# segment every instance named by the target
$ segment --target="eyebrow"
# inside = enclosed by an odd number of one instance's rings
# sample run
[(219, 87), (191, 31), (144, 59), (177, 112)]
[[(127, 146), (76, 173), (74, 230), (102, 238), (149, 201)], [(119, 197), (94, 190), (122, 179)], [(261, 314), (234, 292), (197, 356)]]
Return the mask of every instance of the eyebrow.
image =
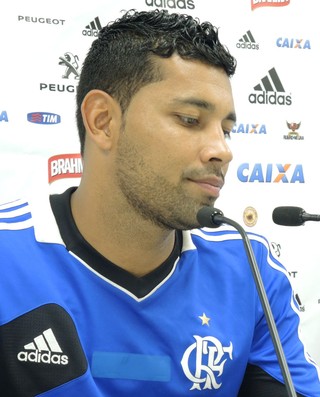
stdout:
[[(186, 99), (176, 98), (172, 102), (175, 103), (185, 105), (189, 105), (193, 106), (210, 111), (214, 111), (215, 106), (213, 104), (206, 101), (190, 97), (192, 98), (184, 98)], [(236, 113), (234, 112), (230, 112), (225, 119), (231, 121), (236, 122)]]

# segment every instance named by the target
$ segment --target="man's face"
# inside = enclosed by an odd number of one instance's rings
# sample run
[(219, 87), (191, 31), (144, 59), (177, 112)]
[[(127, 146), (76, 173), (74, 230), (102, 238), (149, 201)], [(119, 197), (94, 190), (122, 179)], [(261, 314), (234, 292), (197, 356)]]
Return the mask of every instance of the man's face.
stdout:
[(196, 217), (198, 210), (204, 205), (213, 205), (220, 193), (232, 154), (226, 141), (235, 121), (235, 114), (231, 88), (229, 79), (223, 70), (197, 62), (184, 60), (177, 56), (171, 58), (158, 60), (163, 76), (163, 80), (142, 87), (133, 97), (124, 117), (123, 130), (119, 137), (116, 167), (116, 180), (120, 190), (133, 210), (143, 217), (166, 229), (191, 229), (199, 226)]

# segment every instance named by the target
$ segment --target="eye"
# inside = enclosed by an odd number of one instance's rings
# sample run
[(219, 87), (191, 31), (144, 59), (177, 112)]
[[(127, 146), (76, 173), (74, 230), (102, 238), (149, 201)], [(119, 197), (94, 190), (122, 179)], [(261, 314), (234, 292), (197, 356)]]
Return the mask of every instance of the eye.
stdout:
[(199, 120), (197, 118), (189, 116), (179, 115), (178, 116), (179, 118), (182, 123), (187, 126), (198, 126), (199, 124)]
[(224, 131), (224, 136), (226, 140), (231, 140), (231, 134), (229, 130), (224, 130), (223, 133)]

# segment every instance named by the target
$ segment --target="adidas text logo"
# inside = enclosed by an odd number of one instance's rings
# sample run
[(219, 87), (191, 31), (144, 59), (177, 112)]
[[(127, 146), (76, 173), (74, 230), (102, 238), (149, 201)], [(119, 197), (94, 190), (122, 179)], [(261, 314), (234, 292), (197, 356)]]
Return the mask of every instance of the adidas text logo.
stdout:
[(255, 104), (285, 105), (292, 105), (292, 100), (291, 95), (285, 95), (285, 90), (274, 67), (268, 71), (268, 75), (267, 75), (261, 79), (261, 83), (257, 84), (254, 88), (255, 91), (262, 92), (258, 94), (254, 93), (250, 94), (248, 99), (250, 103)]
[(155, 7), (167, 8), (172, 9), (195, 9), (195, 7), (194, 0), (145, 0), (145, 4), (148, 6)]
[(255, 42), (255, 40), (250, 30), (248, 30), (243, 36), (243, 37), (239, 39), (239, 41), (236, 45), (237, 48), (248, 49), (254, 49), (258, 50), (259, 48), (259, 44)]
[(97, 37), (99, 32), (102, 28), (99, 18), (100, 17), (96, 17), (95, 19), (88, 24), (82, 32), (83, 35), (86, 36), (93, 36)]
[(17, 356), (18, 360), (22, 362), (29, 362), (49, 364), (62, 365), (68, 365), (68, 356), (64, 355), (55, 337), (51, 328), (49, 328), (40, 335), (35, 338), (34, 337), (34, 341), (24, 346), (24, 350), (19, 352)]

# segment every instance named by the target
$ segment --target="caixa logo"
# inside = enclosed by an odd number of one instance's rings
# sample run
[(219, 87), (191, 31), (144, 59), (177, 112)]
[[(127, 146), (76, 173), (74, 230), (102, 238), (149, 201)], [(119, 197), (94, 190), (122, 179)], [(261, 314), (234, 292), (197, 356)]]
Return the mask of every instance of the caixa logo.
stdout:
[(305, 183), (304, 174), (302, 164), (292, 165), (294, 164), (268, 164), (264, 165), (260, 163), (258, 163), (251, 165), (248, 163), (243, 163), (238, 167), (237, 174), (239, 181), (247, 183), (257, 182), (262, 183)]
[(27, 120), (32, 123), (43, 124), (57, 124), (61, 122), (61, 118), (60, 115), (52, 113), (44, 112), (33, 112), (27, 114)]
[(0, 122), (8, 122), (9, 120), (8, 118), (7, 111), (0, 111)]
[(276, 45), (279, 47), (285, 48), (304, 49), (311, 49), (311, 47), (310, 40), (296, 39), (292, 39), (279, 37), (276, 41)]
[(240, 124), (235, 124), (235, 125), (232, 130), (232, 133), (241, 134), (267, 134), (266, 124), (250, 124), (238, 123)]

